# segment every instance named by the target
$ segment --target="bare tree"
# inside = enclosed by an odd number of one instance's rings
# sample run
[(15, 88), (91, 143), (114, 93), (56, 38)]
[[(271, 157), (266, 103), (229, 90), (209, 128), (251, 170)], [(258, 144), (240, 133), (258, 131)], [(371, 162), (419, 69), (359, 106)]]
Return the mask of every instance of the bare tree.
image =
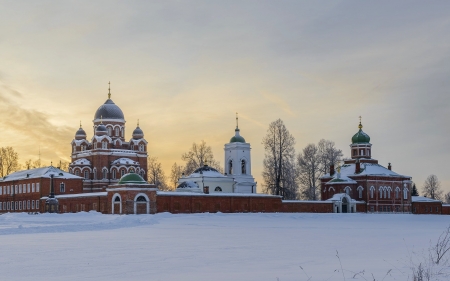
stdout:
[(60, 169), (64, 171), (68, 171), (69, 165), (70, 163), (66, 161), (60, 160), (58, 167)]
[(439, 181), (437, 176), (435, 175), (430, 175), (426, 180), (422, 189), (422, 192), (424, 196), (434, 199), (439, 200), (443, 200), (442, 196), (443, 192), (441, 189), (440, 181)]
[(171, 184), (173, 189), (176, 189), (177, 185), (179, 179), (182, 175), (184, 168), (183, 166), (179, 165), (175, 162), (172, 166), (171, 168), (170, 181)]
[(28, 169), (32, 169), (39, 168), (43, 166), (41, 161), (40, 159), (32, 161), (34, 160), (31, 159), (29, 159), (25, 161), (25, 168)]
[(13, 147), (7, 146), (9, 147), (4, 147), (0, 148), (0, 173), (1, 177), (3, 177), (7, 175), (20, 169), (21, 166), (18, 161), (19, 157), (18, 158), (18, 153), (14, 151)]
[(190, 150), (182, 155), (182, 160), (187, 162), (186, 163), (184, 172), (187, 174), (191, 174), (195, 170), (200, 167), (204, 166), (206, 164), (214, 168), (222, 173), (224, 171), (221, 167), (219, 162), (215, 160), (212, 151), (211, 147), (206, 145), (206, 143), (203, 139), (200, 144), (194, 143), (193, 144)]
[(165, 174), (162, 168), (161, 163), (158, 162), (158, 158), (156, 157), (150, 157), (149, 155), (148, 160), (148, 182), (155, 185), (155, 186), (161, 190), (168, 190), (168, 187), (166, 183), (166, 179)]
[(318, 144), (318, 152), (320, 160), (320, 165), (321, 175), (327, 174), (329, 171), (329, 167), (332, 165), (337, 165), (342, 159), (343, 155), (342, 150), (336, 148), (334, 142), (329, 140), (321, 139)]
[(265, 149), (265, 158), (263, 162), (263, 166), (264, 191), (271, 194), (283, 196), (284, 199), (295, 199), (296, 190), (297, 186), (292, 181), (287, 179), (292, 178), (292, 173), (295, 172), (295, 147), (294, 149), (295, 142), (294, 138), (287, 129), (282, 120), (278, 119), (270, 124), (266, 135), (263, 139), (262, 143)]
[(448, 204), (450, 204), (450, 192), (449, 192), (445, 194), (444, 198), (444, 202)]
[(299, 167), (299, 180), (301, 191), (301, 198), (309, 200), (318, 200), (320, 191), (320, 181), (319, 179), (322, 173), (322, 166), (321, 168), (322, 158), (319, 149), (315, 144), (308, 144), (298, 156), (297, 160)]

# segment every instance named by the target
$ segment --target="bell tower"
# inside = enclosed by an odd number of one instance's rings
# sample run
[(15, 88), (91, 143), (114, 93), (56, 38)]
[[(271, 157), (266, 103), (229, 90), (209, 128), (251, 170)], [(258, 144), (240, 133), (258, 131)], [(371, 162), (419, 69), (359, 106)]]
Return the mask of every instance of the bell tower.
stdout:
[(244, 138), (240, 135), (240, 131), (238, 121), (238, 116), (236, 112), (236, 124), (235, 135), (231, 138), (229, 143), (225, 144), (224, 150), (225, 154), (225, 174), (229, 177), (234, 178), (235, 182), (234, 192), (243, 193), (256, 193), (256, 182), (255, 182), (251, 172), (251, 148), (249, 143), (246, 143)]

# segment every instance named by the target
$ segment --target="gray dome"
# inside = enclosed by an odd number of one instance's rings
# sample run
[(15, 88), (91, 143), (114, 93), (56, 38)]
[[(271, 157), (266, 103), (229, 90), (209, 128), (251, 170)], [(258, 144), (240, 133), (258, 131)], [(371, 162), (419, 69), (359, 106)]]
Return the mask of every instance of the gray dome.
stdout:
[(132, 135), (134, 139), (139, 139), (144, 137), (144, 133), (143, 133), (142, 129), (140, 129), (139, 125), (138, 128), (137, 126), (135, 130), (134, 130)]
[(86, 137), (87, 136), (85, 131), (80, 127), (76, 133), (75, 135), (75, 139), (79, 140), (81, 139), (85, 139)]
[(106, 102), (97, 109), (94, 119), (102, 119), (100, 118), (107, 119), (120, 119), (124, 120), (124, 115), (122, 111), (111, 99), (107, 99)]
[(98, 136), (102, 135), (106, 135), (107, 133), (107, 129), (105, 125), (101, 124), (96, 128), (96, 135)]

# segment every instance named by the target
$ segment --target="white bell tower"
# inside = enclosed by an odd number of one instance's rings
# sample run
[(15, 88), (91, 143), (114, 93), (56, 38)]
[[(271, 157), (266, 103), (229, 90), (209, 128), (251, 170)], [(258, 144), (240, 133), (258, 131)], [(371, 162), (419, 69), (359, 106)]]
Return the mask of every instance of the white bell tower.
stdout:
[(250, 156), (251, 149), (250, 144), (245, 142), (245, 139), (240, 135), (240, 131), (238, 125), (238, 117), (236, 112), (236, 124), (235, 135), (231, 138), (229, 143), (225, 144), (224, 150), (225, 152), (225, 172), (226, 176), (233, 178), (235, 182), (234, 189), (234, 193), (256, 193), (256, 182), (255, 182), (251, 172), (251, 154)]

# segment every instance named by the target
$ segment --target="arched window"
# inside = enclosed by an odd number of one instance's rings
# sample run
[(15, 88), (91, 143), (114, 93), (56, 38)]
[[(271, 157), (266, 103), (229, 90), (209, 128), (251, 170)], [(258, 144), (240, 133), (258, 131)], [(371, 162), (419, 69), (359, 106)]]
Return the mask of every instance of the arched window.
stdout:
[(134, 144), (131, 145), (131, 150), (134, 150)]
[(86, 170), (84, 172), (84, 177), (85, 179), (89, 179), (89, 172), (90, 171)]
[(141, 177), (144, 178), (144, 171), (142, 169), (140, 172)]
[(350, 195), (351, 188), (348, 186), (344, 188), (346, 194), (349, 195)]
[(399, 199), (400, 188), (398, 187), (396, 187), (395, 190), (395, 198), (398, 199)]
[(112, 136), (112, 131), (111, 127), (108, 127), (108, 136)]
[(116, 171), (117, 170), (113, 169), (112, 174), (112, 178), (115, 179), (116, 179)]
[(383, 189), (385, 188), (381, 187), (380, 186), (379, 191), (380, 193), (379, 198), (383, 198)]
[(374, 198), (374, 189), (375, 189), (372, 185), (370, 188), (370, 197), (373, 198)]
[(125, 169), (121, 169), (121, 177), (123, 177), (125, 173)]
[(228, 174), (231, 174), (229, 175), (233, 174), (233, 165), (232, 160), (229, 160), (228, 167)]
[(222, 192), (222, 188), (218, 186), (215, 188), (216, 193), (217, 192)]
[(65, 184), (64, 183), (60, 183), (60, 192), (63, 193), (65, 192)]
[(241, 172), (242, 174), (246, 174), (246, 162), (247, 161), (243, 160), (241, 162)]
[(124, 137), (124, 129), (122, 129), (121, 132), (121, 137)]
[(358, 192), (359, 198), (362, 198), (362, 195), (363, 187), (361, 186), (358, 187)]
[(117, 126), (115, 129), (115, 136), (119, 136), (119, 129)]
[(120, 202), (120, 197), (118, 196), (116, 196), (114, 200), (114, 202)]
[(139, 196), (136, 200), (136, 202), (146, 202), (147, 201), (145, 197), (143, 196)]
[(387, 195), (389, 195), (386, 197), (390, 199), (391, 197), (391, 187), (388, 187), (387, 191)]
[(407, 200), (408, 198), (408, 188), (404, 187), (403, 194), (404, 192), (404, 200)]
[(135, 169), (134, 168), (130, 168), (129, 171), (129, 173), (135, 173)]
[(76, 176), (79, 176), (79, 170), (76, 170), (75, 173)]
[(73, 152), (76, 152), (76, 146), (74, 144), (73, 148)]
[(139, 146), (139, 151), (143, 152), (144, 150), (144, 146), (145, 145), (141, 144)]
[(103, 179), (107, 179), (107, 169), (103, 169), (102, 172), (102, 177)]
[(95, 167), (93, 170), (93, 179), (96, 180), (97, 180), (97, 171)]
[(107, 142), (102, 142), (102, 149), (107, 149)]

